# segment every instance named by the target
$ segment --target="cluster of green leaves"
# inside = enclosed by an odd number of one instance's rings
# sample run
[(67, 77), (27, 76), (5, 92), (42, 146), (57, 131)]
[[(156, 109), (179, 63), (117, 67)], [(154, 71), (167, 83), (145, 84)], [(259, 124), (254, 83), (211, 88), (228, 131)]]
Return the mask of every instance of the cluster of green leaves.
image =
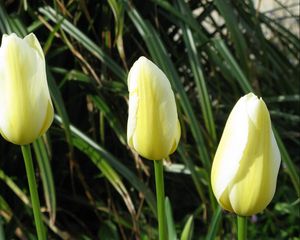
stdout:
[[(129, 149), (126, 142), (127, 102), (128, 96), (126, 80), (129, 67), (142, 54), (157, 64), (167, 75), (175, 92), (182, 130), (182, 138), (177, 152), (171, 156), (165, 167), (166, 209), (168, 220), (169, 239), (232, 239), (237, 234), (233, 215), (223, 212), (218, 206), (212, 194), (210, 183), (210, 170), (213, 157), (228, 114), (236, 101), (243, 95), (251, 91), (264, 98), (270, 111), (282, 157), (282, 161), (276, 194), (272, 202), (264, 213), (253, 216), (249, 221), (249, 239), (299, 239), (299, 167), (299, 88), (299, 58), (300, 44), (299, 37), (275, 20), (255, 9), (252, 1), (206, 0), (169, 0), (130, 1), (122, 0), (94, 1), (22, 1), (0, 1), (0, 30), (2, 34), (15, 32), (21, 37), (33, 31), (40, 40), (46, 56), (48, 81), (56, 112), (54, 123), (46, 136), (38, 140), (33, 146), (36, 163), (36, 171), (43, 210), (43, 220), (47, 226), (49, 239), (157, 239), (156, 205), (152, 162), (142, 159)], [(0, 239), (5, 235), (6, 239), (19, 238), (35, 239), (35, 231), (24, 166), (19, 148), (0, 139)]]

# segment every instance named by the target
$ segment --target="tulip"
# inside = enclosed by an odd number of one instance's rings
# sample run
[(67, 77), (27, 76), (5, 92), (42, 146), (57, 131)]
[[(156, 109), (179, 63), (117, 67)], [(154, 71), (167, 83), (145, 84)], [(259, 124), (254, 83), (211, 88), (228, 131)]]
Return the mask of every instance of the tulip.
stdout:
[(50, 126), (53, 120), (53, 108), (46, 79), (45, 58), (41, 47), (35, 35), (31, 33), (21, 40), (15, 33), (8, 35), (3, 35), (0, 50), (0, 84), (1, 88), (0, 101), (0, 133), (5, 139), (15, 144), (22, 145), (28, 144), (32, 142), (44, 133)]
[(155, 160), (160, 160), (167, 157), (176, 150), (181, 135), (174, 94), (171, 88), (171, 86), (165, 74), (151, 61), (144, 57), (140, 57), (133, 65), (130, 70), (128, 78), (129, 98), (129, 112), (127, 132), (127, 139), (129, 146), (137, 151), (142, 156), (148, 159)]
[(249, 216), (258, 213), (265, 209), (272, 199), (275, 193), (277, 177), (281, 159), (279, 150), (272, 130), (270, 118), (268, 110), (263, 100), (252, 93), (248, 93), (237, 102), (229, 116), (216, 153), (213, 162), (211, 174), (211, 182), (213, 191), (216, 198), (220, 205), (225, 209), (235, 213), (240, 216)]

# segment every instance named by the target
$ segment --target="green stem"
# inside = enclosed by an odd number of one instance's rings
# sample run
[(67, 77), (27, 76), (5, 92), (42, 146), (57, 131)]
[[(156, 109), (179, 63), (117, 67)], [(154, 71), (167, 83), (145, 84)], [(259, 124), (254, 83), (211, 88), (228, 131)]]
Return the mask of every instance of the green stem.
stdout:
[(31, 202), (33, 210), (34, 217), (38, 238), (40, 240), (44, 240), (46, 239), (44, 227), (42, 222), (40, 208), (40, 204), (37, 190), (37, 186), (34, 171), (31, 153), (30, 146), (31, 145), (24, 145), (22, 146), (21, 147), (23, 156), (25, 164), (30, 193), (31, 197)]
[(247, 238), (247, 217), (241, 216), (237, 216), (237, 220), (238, 232), (238, 240), (246, 240)]
[(155, 174), (156, 187), (157, 203), (158, 220), (159, 234), (159, 239), (162, 240), (167, 240), (167, 231), (166, 227), (165, 210), (165, 203), (164, 205), (165, 197), (164, 186), (163, 167), (163, 160), (154, 160)]
[(2, 217), (1, 215), (0, 217), (0, 238), (1, 240), (5, 240), (4, 227), (3, 229), (4, 221)]

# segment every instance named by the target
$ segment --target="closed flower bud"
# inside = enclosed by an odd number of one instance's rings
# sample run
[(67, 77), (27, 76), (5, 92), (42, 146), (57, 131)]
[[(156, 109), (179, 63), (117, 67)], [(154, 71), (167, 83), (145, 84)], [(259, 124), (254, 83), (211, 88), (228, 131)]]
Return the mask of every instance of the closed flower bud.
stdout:
[(140, 57), (134, 64), (130, 70), (128, 78), (129, 98), (129, 112), (127, 132), (127, 138), (129, 146), (138, 152), (142, 156), (148, 159), (155, 160), (159, 160), (167, 157), (176, 150), (181, 134), (174, 94), (171, 88), (169, 81), (164, 73), (153, 63), (145, 57)]
[(241, 216), (249, 216), (258, 213), (265, 209), (272, 199), (275, 193), (277, 177), (281, 159), (279, 150), (272, 130), (270, 118), (268, 110), (263, 100), (252, 93), (248, 93), (237, 102), (229, 116), (213, 162), (211, 176), (211, 182), (214, 194), (220, 205), (225, 209)]
[(3, 35), (0, 50), (0, 84), (1, 88), (0, 101), (0, 133), (5, 139), (15, 144), (22, 145), (29, 144), (44, 133), (49, 127), (53, 120), (53, 108), (47, 84), (44, 55), (41, 47), (35, 35), (31, 33), (23, 39), (19, 38), (16, 34), (7, 35)]

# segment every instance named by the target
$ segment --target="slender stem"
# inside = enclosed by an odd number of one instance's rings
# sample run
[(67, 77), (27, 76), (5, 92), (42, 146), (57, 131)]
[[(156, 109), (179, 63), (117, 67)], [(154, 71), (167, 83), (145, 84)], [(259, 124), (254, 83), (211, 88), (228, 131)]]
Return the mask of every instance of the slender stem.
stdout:
[(161, 160), (154, 160), (155, 174), (156, 187), (157, 203), (158, 220), (159, 234), (159, 240), (167, 240), (167, 231), (166, 227), (165, 210), (165, 204), (164, 206), (165, 198), (164, 186), (163, 167), (163, 161)]
[(1, 215), (0, 217), (0, 238), (1, 240), (5, 240), (4, 227), (3, 229), (4, 221), (2, 217)]
[(35, 222), (38, 238), (40, 240), (45, 240), (46, 238), (45, 233), (44, 226), (42, 222), (40, 208), (40, 204), (37, 190), (37, 186), (34, 171), (31, 153), (30, 146), (31, 145), (25, 145), (21, 146), (23, 156), (25, 164), (30, 193), (31, 197), (31, 203), (32, 205)]
[(246, 240), (247, 238), (247, 217), (239, 216), (237, 216), (237, 220), (238, 232), (238, 240)]

